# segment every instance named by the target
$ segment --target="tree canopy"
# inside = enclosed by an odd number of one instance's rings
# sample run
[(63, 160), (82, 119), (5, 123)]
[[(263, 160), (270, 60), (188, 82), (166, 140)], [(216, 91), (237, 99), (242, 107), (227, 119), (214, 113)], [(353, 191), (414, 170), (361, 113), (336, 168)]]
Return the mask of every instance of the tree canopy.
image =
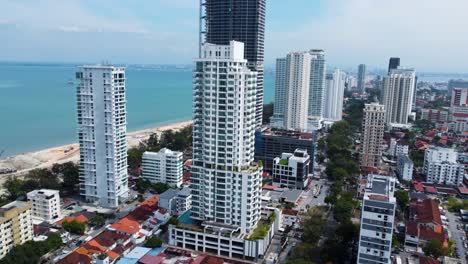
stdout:
[(38, 263), (42, 256), (43, 256), (49, 252), (56, 250), (62, 246), (63, 242), (59, 234), (50, 234), (46, 241), (42, 241), (38, 242), (34, 241), (28, 241), (21, 245), (16, 246), (10, 251), (0, 260), (0, 264), (23, 264)]

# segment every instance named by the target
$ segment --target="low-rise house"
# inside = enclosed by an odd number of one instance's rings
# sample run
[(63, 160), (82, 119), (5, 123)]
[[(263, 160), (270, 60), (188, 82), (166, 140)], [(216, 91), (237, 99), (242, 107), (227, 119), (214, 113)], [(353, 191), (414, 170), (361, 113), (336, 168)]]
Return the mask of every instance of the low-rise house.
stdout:
[(425, 244), (432, 239), (438, 239), (444, 246), (448, 246), (448, 238), (444, 231), (443, 222), (437, 201), (432, 199), (426, 199), (424, 200), (415, 202), (410, 204), (409, 209), (409, 218), (406, 224), (405, 246), (416, 251), (420, 248), (424, 247)]
[(414, 165), (410, 158), (406, 155), (400, 155), (399, 157), (398, 155), (397, 167), (397, 171), (399, 178), (404, 180), (406, 181), (410, 181), (412, 180), (413, 170)]
[(181, 215), (191, 208), (192, 196), (189, 188), (190, 187), (186, 186), (180, 190), (174, 189), (169, 189), (163, 193), (159, 197), (159, 206), (164, 209), (168, 211), (172, 215), (177, 215), (177, 216)]
[(282, 212), (282, 228), (286, 228), (287, 226), (295, 228), (298, 227), (298, 212), (297, 210), (289, 209), (283, 209)]

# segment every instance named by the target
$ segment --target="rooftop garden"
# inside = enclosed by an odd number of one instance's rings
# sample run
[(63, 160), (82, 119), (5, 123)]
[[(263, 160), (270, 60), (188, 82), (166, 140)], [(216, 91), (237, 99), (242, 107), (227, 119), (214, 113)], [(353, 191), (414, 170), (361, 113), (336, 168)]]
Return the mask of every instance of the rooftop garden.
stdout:
[(270, 228), (276, 218), (276, 216), (275, 212), (272, 212), (268, 217), (266, 220), (260, 220), (256, 228), (255, 228), (247, 239), (248, 240), (258, 240), (262, 239), (267, 235)]
[(288, 164), (288, 160), (286, 159), (281, 159), (279, 162), (280, 166), (281, 165), (287, 166)]

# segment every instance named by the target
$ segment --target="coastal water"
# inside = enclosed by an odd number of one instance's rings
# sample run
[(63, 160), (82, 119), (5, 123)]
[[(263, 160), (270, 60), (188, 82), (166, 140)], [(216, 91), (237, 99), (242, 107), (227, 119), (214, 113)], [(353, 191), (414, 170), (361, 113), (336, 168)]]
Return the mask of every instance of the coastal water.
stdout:
[[(75, 111), (76, 107), (75, 88), (69, 82), (74, 76), (76, 65), (0, 63), (0, 151), (5, 150), (1, 158), (8, 156), (70, 143), (76, 142), (76, 118)], [(191, 119), (192, 98), (191, 69), (146, 69), (134, 67), (128, 67), (126, 72), (127, 84), (127, 119), (129, 132), (137, 130)], [(265, 74), (265, 102), (270, 102), (273, 98), (274, 83), (272, 74)]]
[[(64, 64), (0, 63), (0, 153), (4, 151), (1, 158), (12, 155), (76, 142), (75, 89), (69, 82), (74, 76), (76, 65)], [(191, 70), (172, 67), (152, 68), (141, 66), (129, 66), (126, 71), (127, 83), (128, 132), (191, 119), (192, 87)], [(265, 102), (272, 102), (274, 94), (274, 76), (269, 70), (265, 75)], [(433, 81), (446, 81), (452, 78), (463, 78), (467, 76), (443, 74), (420, 74), (420, 80)]]

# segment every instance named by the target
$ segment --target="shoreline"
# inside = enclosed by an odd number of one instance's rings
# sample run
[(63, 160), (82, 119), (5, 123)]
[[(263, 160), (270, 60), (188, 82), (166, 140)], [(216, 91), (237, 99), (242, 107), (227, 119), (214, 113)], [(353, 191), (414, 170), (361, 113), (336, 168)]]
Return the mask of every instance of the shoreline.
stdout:
[[(64, 163), (69, 161), (76, 162), (79, 160), (79, 143), (72, 143), (59, 146), (47, 148), (41, 150), (28, 152), (16, 155), (6, 157), (0, 160), (0, 169), (11, 169), (16, 170), (16, 172), (0, 174), (0, 186), (8, 176), (12, 176), (16, 177), (21, 176), (33, 169), (48, 168), (57, 163)], [(147, 139), (151, 134), (168, 130), (178, 130), (192, 124), (192, 120), (178, 122), (162, 125), (156, 127), (143, 129), (131, 132), (127, 132), (127, 138), (128, 148), (137, 146), (143, 140)]]

